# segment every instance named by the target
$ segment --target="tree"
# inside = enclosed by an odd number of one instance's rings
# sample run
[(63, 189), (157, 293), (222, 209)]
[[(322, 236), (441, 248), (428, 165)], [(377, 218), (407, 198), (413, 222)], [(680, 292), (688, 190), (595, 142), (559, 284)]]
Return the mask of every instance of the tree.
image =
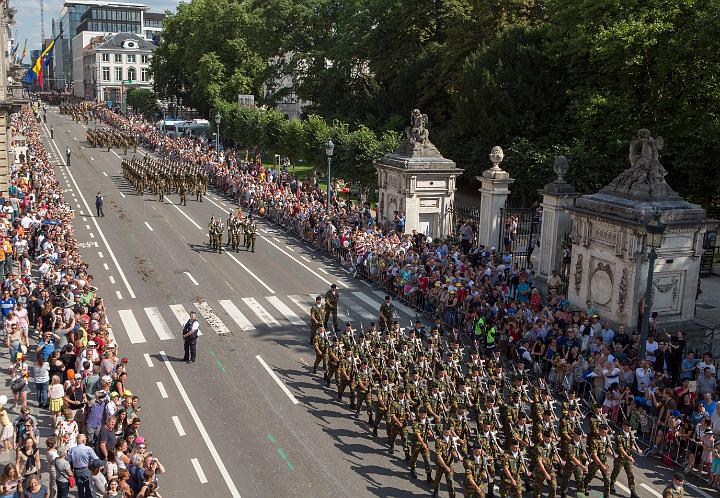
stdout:
[(127, 104), (136, 112), (142, 114), (147, 117), (150, 117), (157, 112), (156, 97), (154, 93), (151, 89), (139, 88), (129, 88), (127, 92)]

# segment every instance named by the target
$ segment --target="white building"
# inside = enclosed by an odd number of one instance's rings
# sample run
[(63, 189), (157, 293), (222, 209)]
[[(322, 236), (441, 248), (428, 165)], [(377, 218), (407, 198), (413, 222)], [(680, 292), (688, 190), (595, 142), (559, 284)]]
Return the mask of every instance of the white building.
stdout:
[(122, 101), (122, 95), (129, 87), (144, 88), (151, 88), (152, 84), (149, 67), (152, 54), (156, 47), (141, 36), (129, 33), (117, 33), (103, 36), (96, 33), (83, 46), (82, 50), (76, 50), (75, 41), (84, 42), (84, 36), (93, 33), (83, 32), (74, 39), (73, 54), (82, 53), (82, 60), (74, 62), (74, 68), (80, 67), (80, 71), (74, 71), (74, 82), (75, 95), (100, 101), (118, 103)]

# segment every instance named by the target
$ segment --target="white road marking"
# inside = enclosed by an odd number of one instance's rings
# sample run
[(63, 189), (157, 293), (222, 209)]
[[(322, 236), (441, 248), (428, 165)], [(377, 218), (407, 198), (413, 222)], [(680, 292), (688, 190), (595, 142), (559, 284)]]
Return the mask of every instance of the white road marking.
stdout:
[[(84, 216), (82, 219), (83, 222), (86, 222), (87, 220), (86, 216), (85, 218)], [(88, 228), (89, 230), (89, 226), (88, 224)]]
[[(407, 306), (401, 303), (397, 300), (392, 300), (392, 306), (401, 311), (405, 314), (412, 317), (418, 314), (413, 310)], [(385, 295), (388, 295), (381, 291), (373, 291), (373, 295), (374, 294), (384, 300)]]
[(180, 437), (184, 436), (186, 435), (185, 431), (180, 422), (179, 417), (175, 416), (171, 416), (172, 420)]
[(104, 259), (104, 257), (103, 253), (99, 251), (98, 253), (98, 257), (102, 259), (103, 257)]
[(89, 230), (90, 230), (90, 225), (88, 224), (86, 224), (86, 229)]
[(265, 299), (279, 311), (291, 324), (296, 325), (305, 325), (304, 320), (300, 319), (297, 314), (296, 314), (276, 296), (267, 296)]
[(242, 298), (242, 301), (269, 327), (279, 327), (280, 323), (264, 308), (260, 304), (255, 298)]
[(103, 171), (102, 173), (106, 178), (108, 176), (107, 173)]
[(144, 310), (157, 334), (160, 340), (167, 340), (176, 339), (170, 328), (160, 313), (157, 307), (146, 307)]
[(640, 486), (645, 489), (653, 495), (659, 498), (662, 498), (663, 495), (645, 483), (640, 483)]
[(304, 268), (311, 273), (328, 285), (331, 285), (332, 283), (313, 270), (305, 264), (293, 256), (289, 254), (281, 248), (268, 239), (267, 237), (261, 236), (267, 242), (281, 252)]
[(617, 487), (624, 491), (624, 492), (629, 494), (630, 493), (630, 489), (628, 488), (620, 482), (618, 481), (615, 482), (615, 483)]
[(352, 294), (354, 295), (359, 299), (370, 305), (374, 309), (379, 310), (379, 309), (382, 304), (382, 302), (374, 300), (373, 298), (362, 292), (353, 292)]
[(89, 234), (90, 238), (95, 238), (95, 236), (93, 232), (90, 232)]
[(208, 481), (199, 463), (198, 459), (194, 458), (192, 459), (191, 460), (192, 464), (197, 474), (201, 484), (204, 484), (208, 482)]
[(91, 160), (94, 161), (94, 157), (90, 157)]
[(76, 140), (77, 142), (77, 137), (73, 137), (75, 142)]
[(103, 266), (105, 270), (109, 270), (109, 267), (107, 263), (103, 263)]
[(209, 196), (205, 196), (205, 199), (209, 200), (209, 201), (221, 210), (227, 214), (231, 213), (218, 204), (214, 202), (213, 201)]
[(684, 485), (686, 487), (687, 487), (704, 498), (713, 498), (712, 496), (700, 489), (694, 485), (686, 481)]
[(117, 158), (122, 160), (122, 159), (114, 150), (110, 150), (110, 152), (114, 154)]
[(144, 355), (143, 355), (147, 364), (149, 368), (153, 368), (154, 366), (154, 365), (150, 356), (148, 353), (144, 353)]
[(180, 324), (180, 325), (184, 326), (189, 318), (189, 314), (186, 310), (182, 304), (173, 304), (169, 306), (174, 315)]
[(115, 280), (113, 276), (109, 276), (109, 279), (111, 283), (112, 284), (114, 285), (115, 284)]
[(252, 324), (242, 313), (232, 301), (228, 300), (220, 300), (219, 303), (226, 312), (235, 322), (240, 328), (244, 331), (254, 330), (255, 328)]
[(121, 192), (119, 192), (122, 197), (125, 198), (127, 197)]
[(119, 310), (118, 313), (128, 336), (131, 343), (134, 344), (147, 342), (134, 315), (132, 310)]
[(215, 332), (216, 334), (221, 335), (229, 334), (230, 332), (226, 325), (225, 325), (215, 313), (211, 307), (207, 302), (202, 301), (194, 303), (206, 321), (211, 327)]
[(277, 384), (290, 399), (293, 404), (299, 404), (299, 402), (289, 390), (282, 382), (262, 358), (260, 355), (256, 355), (256, 358), (265, 369), (270, 375)]
[(152, 227), (150, 226), (148, 222), (144, 222), (144, 223), (146, 226), (150, 231), (154, 231)]
[(83, 150), (86, 148), (83, 146), (81, 146), (81, 149)]
[(194, 285), (199, 286), (199, 284), (193, 276), (188, 272), (184, 272), (184, 273), (191, 281)]
[[(135, 295), (129, 283), (116, 258), (96, 219), (93, 216), (92, 220), (100, 235), (100, 237), (104, 243), (128, 291), (131, 298), (134, 299)], [(62, 163), (66, 168), (69, 175), (84, 204), (85, 208), (88, 212), (91, 212), (90, 208), (75, 179), (70, 169), (68, 168), (66, 163), (54, 139), (50, 139), (60, 157)], [(84, 215), (84, 211), (80, 211), (80, 215)], [(44, 124), (47, 133), (48, 131), (47, 126)]]
[(302, 255), (304, 256), (301, 256), (301, 258), (308, 262), (311, 262), (312, 260), (306, 256)]
[(328, 272), (323, 268), (318, 268), (318, 270), (327, 275), (330, 273)]
[(116, 295), (119, 300), (122, 300), (123, 298), (123, 297), (120, 291), (118, 291), (120, 290), (116, 291)]
[(97, 241), (94, 243), (96, 248), (100, 247), (99, 246), (98, 242)]
[(267, 289), (267, 291), (273, 294), (276, 293), (255, 274), (241, 262), (232, 254), (226, 251), (225, 250), (225, 254), (231, 258), (258, 282)]
[(300, 308), (309, 313), (309, 309), (314, 305), (315, 301), (312, 297), (306, 301), (302, 296), (296, 295), (288, 295), (289, 299)]
[(156, 384), (159, 390), (160, 394), (163, 399), (167, 399), (168, 397), (168, 395), (163, 384), (163, 383), (158, 381)]
[[(227, 470), (224, 463), (211, 440), (197, 412), (192, 404), (175, 371), (168, 359), (164, 351), (160, 351), (163, 360), (183, 400), (201, 435), (233, 498), (241, 498), (239, 493)], [(198, 463), (192, 463), (196, 468), (196, 472), (200, 468)]]
[(163, 199), (167, 201), (176, 209), (198, 229), (202, 230), (202, 227), (193, 220), (176, 205), (169, 199), (165, 195)]

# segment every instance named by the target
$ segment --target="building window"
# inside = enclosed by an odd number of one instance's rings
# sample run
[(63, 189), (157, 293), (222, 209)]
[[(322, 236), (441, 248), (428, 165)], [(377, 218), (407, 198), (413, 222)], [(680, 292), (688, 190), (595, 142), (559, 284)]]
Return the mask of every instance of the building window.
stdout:
[(134, 63), (136, 62), (136, 58), (135, 54), (127, 54), (126, 57), (127, 60), (125, 61), (128, 63)]
[(110, 54), (106, 53), (103, 53), (102, 56), (102, 62), (105, 63), (109, 63), (110, 61)]
[(118, 82), (123, 80), (123, 68), (121, 67), (115, 67), (115, 81), (119, 81)]
[(136, 79), (136, 72), (135, 68), (131, 68), (128, 68), (127, 75), (127, 79), (131, 81), (135, 81)]
[(122, 54), (114, 54), (114, 62), (117, 63), (122, 63)]
[(143, 64), (147, 64), (149, 61), (149, 56), (147, 55), (141, 55), (141, 63)]
[(102, 67), (102, 81), (109, 82), (110, 80), (110, 68), (108, 67)]
[(149, 70), (146, 68), (141, 68), (141, 80), (142, 82), (146, 82), (149, 81)]

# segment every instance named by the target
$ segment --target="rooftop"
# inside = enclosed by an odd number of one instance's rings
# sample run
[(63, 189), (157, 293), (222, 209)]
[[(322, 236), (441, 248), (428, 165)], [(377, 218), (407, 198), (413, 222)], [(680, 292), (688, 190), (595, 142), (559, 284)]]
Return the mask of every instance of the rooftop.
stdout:
[(80, 5), (92, 7), (96, 6), (101, 7), (128, 8), (133, 8), (143, 10), (149, 10), (148, 6), (144, 4), (127, 2), (119, 2), (99, 0), (77, 0), (79, 1), (66, 0), (61, 11), (61, 17), (68, 8), (76, 5)]

